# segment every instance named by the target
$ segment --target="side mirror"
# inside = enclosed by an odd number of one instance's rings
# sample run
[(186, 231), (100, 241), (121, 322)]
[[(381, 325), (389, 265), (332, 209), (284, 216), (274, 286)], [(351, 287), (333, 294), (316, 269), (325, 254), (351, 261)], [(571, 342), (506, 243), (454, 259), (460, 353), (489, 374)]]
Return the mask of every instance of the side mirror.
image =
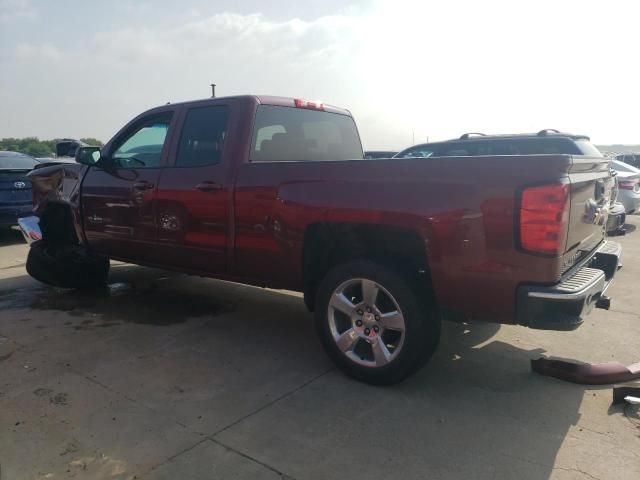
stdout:
[(102, 157), (101, 156), (100, 147), (94, 146), (86, 146), (84, 147), (78, 147), (75, 153), (75, 161), (81, 164), (91, 166), (95, 165)]

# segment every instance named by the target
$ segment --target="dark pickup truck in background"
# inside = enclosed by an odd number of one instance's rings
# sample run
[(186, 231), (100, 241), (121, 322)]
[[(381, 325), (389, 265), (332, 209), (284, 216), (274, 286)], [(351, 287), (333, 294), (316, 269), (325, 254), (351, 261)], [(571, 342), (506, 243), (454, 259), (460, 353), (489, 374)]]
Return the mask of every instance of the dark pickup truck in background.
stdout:
[[(256, 285), (301, 291), (310, 310), (314, 311), (318, 333), (327, 352), (342, 370), (363, 381), (382, 385), (401, 381), (429, 360), (438, 343), (441, 318), (515, 323), (534, 328), (565, 330), (576, 328), (593, 306), (609, 307), (605, 291), (619, 267), (620, 246), (604, 239), (612, 183), (607, 160), (597, 156), (563, 154), (462, 156), (365, 160), (356, 126), (348, 111), (322, 104), (281, 97), (238, 96), (167, 105), (147, 111), (131, 121), (103, 147), (80, 147), (74, 163), (36, 168), (30, 175), (43, 239), (32, 244), (27, 265), (30, 275), (52, 285), (79, 288), (106, 283), (108, 258)], [(20, 222), (27, 237), (35, 225), (33, 218)]]

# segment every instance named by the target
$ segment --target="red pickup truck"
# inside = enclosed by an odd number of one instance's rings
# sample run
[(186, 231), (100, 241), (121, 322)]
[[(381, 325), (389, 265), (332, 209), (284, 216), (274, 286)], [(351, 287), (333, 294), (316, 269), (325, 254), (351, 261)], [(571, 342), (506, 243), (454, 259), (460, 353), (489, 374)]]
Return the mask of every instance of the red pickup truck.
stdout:
[(20, 220), (27, 238), (43, 238), (32, 244), (26, 268), (32, 276), (51, 285), (80, 288), (106, 283), (108, 258), (255, 285), (303, 292), (307, 307), (315, 313), (318, 334), (328, 354), (347, 374), (373, 384), (390, 384), (406, 378), (429, 360), (438, 344), (441, 318), (521, 324), (535, 329), (574, 330), (594, 306), (608, 308), (609, 298), (604, 294), (619, 267), (620, 245), (605, 240), (605, 227), (612, 183), (606, 158), (579, 155), (519, 155), (378, 159), (364, 159), (357, 128), (349, 111), (319, 103), (280, 97), (239, 96), (165, 105), (142, 113), (123, 128), (103, 147), (81, 147), (76, 154), (76, 164), (50, 165), (30, 172), (41, 233), (32, 218)]

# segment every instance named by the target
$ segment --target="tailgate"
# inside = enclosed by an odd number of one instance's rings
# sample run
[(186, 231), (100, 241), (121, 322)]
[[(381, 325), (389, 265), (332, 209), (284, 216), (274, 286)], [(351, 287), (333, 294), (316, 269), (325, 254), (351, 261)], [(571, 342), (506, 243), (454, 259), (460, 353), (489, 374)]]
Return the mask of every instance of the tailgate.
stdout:
[(608, 213), (614, 180), (610, 175), (609, 164), (609, 159), (601, 157), (593, 157), (573, 156), (569, 174), (569, 179), (571, 184), (569, 224), (565, 254), (563, 263), (567, 268), (574, 264), (579, 258), (595, 248), (604, 239), (606, 221)]

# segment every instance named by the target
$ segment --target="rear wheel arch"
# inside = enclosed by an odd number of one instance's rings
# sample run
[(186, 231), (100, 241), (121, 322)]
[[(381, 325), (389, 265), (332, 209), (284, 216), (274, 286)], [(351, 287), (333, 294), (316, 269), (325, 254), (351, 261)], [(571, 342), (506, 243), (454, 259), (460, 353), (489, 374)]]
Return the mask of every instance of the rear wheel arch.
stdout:
[(310, 310), (314, 311), (317, 290), (324, 277), (335, 266), (358, 259), (371, 261), (402, 273), (417, 288), (430, 289), (431, 282), (429, 266), (424, 239), (417, 230), (390, 225), (355, 223), (324, 222), (310, 225), (305, 232), (303, 250), (303, 290), (305, 303)]

